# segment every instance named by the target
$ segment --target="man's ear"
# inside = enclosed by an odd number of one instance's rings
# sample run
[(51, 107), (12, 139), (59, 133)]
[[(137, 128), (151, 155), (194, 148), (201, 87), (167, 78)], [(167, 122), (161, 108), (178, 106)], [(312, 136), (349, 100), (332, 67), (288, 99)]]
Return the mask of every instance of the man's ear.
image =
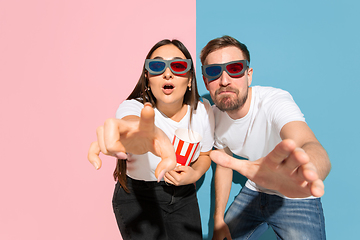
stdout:
[(203, 78), (204, 83), (207, 90), (209, 90), (208, 87), (208, 82), (206, 77), (202, 76)]
[(247, 72), (248, 78), (248, 86), (250, 86), (252, 81), (253, 69), (251, 68), (249, 68)]

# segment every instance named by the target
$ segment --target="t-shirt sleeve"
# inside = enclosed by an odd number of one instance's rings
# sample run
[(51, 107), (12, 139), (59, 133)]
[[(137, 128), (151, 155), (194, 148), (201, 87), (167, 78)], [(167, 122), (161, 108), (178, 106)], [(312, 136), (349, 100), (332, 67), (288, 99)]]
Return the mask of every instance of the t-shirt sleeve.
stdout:
[(214, 148), (219, 149), (223, 149), (227, 146), (226, 145), (222, 143), (219, 139), (215, 137), (214, 146)]
[(280, 132), (283, 126), (288, 123), (294, 121), (301, 121), (305, 122), (304, 116), (300, 109), (289, 92), (282, 90), (278, 89), (278, 90), (273, 96), (268, 99), (270, 99), (268, 103), (269, 104), (268, 113), (273, 124), (277, 131)]
[[(221, 111), (215, 106), (217, 105), (212, 105), (212, 107), (214, 114), (215, 125), (214, 129), (215, 131), (215, 128), (220, 128), (225, 125), (218, 124), (221, 122), (222, 124), (226, 123), (221, 120)], [(227, 147), (225, 143), (224, 143), (219, 139), (215, 133), (214, 134), (214, 148), (219, 149), (223, 149)]]
[(123, 118), (123, 117), (132, 115), (141, 117), (140, 116), (143, 106), (144, 105), (136, 100), (126, 100), (121, 103), (116, 112), (116, 118), (119, 119)]
[(201, 152), (206, 152), (212, 150), (214, 143), (214, 133), (215, 123), (213, 111), (211, 106), (209, 102), (205, 99), (203, 99), (203, 103), (206, 111), (204, 115), (203, 122), (203, 130), (204, 132), (202, 140), (202, 145)]

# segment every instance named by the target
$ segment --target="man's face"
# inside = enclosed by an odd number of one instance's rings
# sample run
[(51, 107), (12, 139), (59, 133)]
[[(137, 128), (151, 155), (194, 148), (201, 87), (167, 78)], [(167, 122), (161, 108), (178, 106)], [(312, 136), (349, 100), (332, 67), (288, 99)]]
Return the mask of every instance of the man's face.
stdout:
[[(251, 83), (252, 77), (252, 69), (250, 68), (245, 71), (246, 72), (238, 77), (230, 77), (226, 71), (223, 71), (222, 75), (219, 78), (209, 82), (207, 78), (203, 76), (204, 82), (208, 91), (209, 91), (212, 99), (215, 104), (220, 110), (225, 111), (235, 111), (243, 107), (246, 102), (248, 98), (248, 93), (249, 87)], [(221, 64), (233, 61), (245, 59), (243, 55), (241, 50), (235, 47), (231, 46), (232, 47), (225, 47), (210, 53), (206, 58), (204, 65), (215, 64)]]

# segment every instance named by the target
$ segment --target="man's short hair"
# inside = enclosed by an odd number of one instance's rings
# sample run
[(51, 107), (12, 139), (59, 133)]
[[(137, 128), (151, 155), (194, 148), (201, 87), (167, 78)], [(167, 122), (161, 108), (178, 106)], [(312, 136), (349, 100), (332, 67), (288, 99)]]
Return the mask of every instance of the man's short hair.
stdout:
[(207, 56), (212, 52), (226, 47), (232, 46), (236, 47), (241, 50), (246, 60), (250, 61), (250, 54), (245, 44), (242, 43), (234, 38), (226, 35), (212, 40), (203, 48), (200, 54), (200, 58), (203, 65)]

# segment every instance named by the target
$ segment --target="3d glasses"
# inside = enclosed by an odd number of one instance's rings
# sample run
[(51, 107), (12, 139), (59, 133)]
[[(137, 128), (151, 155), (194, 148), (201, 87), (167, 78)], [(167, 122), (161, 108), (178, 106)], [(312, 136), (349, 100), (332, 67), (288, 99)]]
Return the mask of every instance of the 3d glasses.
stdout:
[(239, 60), (237, 61), (233, 61), (222, 64), (217, 64), (203, 65), (202, 68), (202, 74), (207, 78), (209, 82), (217, 79), (222, 75), (223, 71), (225, 71), (232, 77), (238, 77), (242, 75), (248, 67), (250, 63), (246, 60)]
[(145, 62), (145, 68), (149, 73), (153, 75), (157, 75), (161, 74), (168, 68), (175, 74), (179, 75), (187, 73), (191, 68), (191, 63), (192, 63), (191, 59), (176, 59), (172, 60), (152, 59), (146, 59)]

